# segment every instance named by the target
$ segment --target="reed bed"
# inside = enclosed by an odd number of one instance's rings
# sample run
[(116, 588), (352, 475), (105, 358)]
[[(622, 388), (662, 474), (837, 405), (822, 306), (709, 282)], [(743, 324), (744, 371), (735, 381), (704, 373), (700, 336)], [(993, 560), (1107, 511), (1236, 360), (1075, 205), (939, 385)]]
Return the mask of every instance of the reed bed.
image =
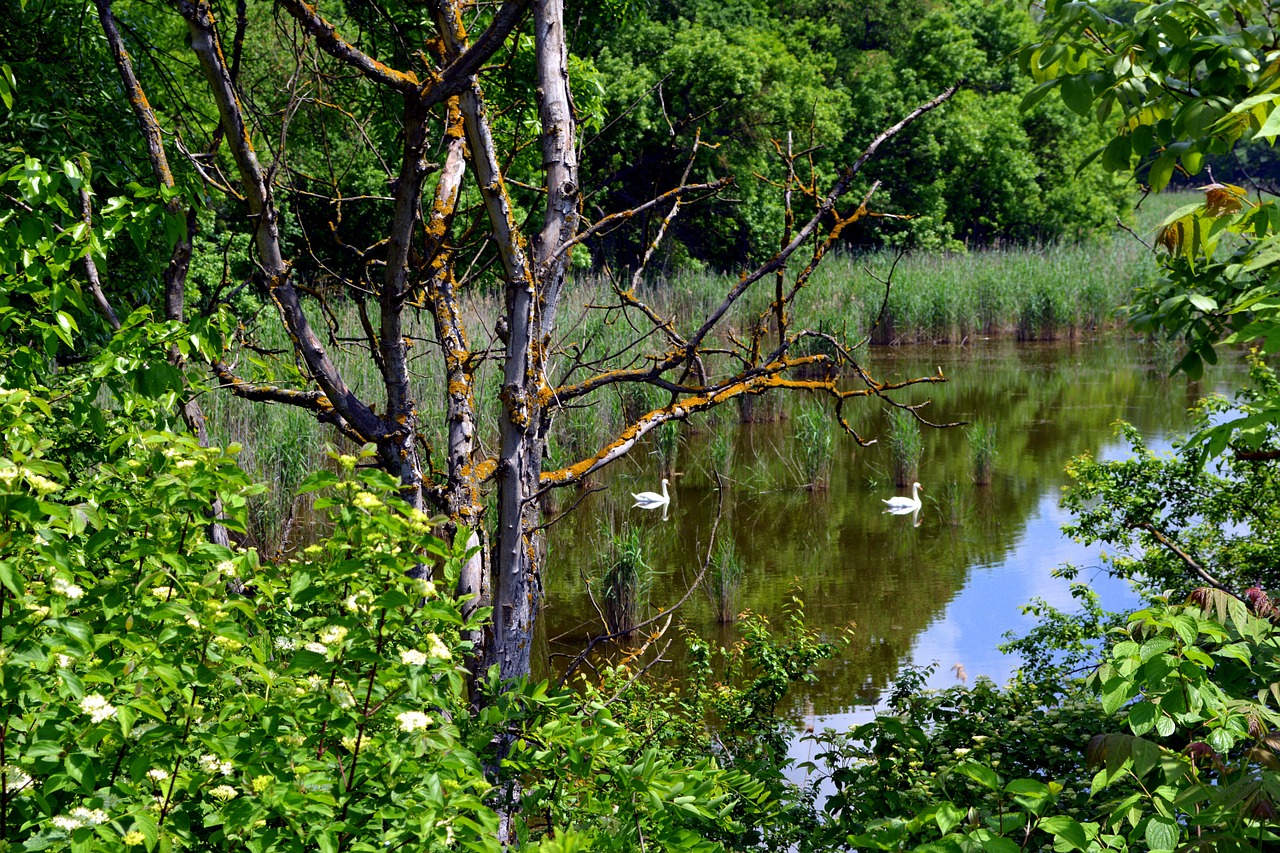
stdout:
[(703, 582), (704, 588), (710, 600), (717, 621), (721, 624), (729, 624), (737, 621), (741, 605), (742, 582), (745, 572), (744, 564), (736, 549), (732, 539), (723, 539), (717, 545), (711, 564)]
[(974, 483), (978, 485), (987, 485), (991, 483), (995, 462), (998, 455), (996, 429), (993, 424), (977, 420), (966, 429), (966, 438), (970, 454), (971, 476)]
[(924, 446), (919, 424), (911, 412), (896, 408), (889, 412), (888, 419), (887, 442), (889, 446), (893, 479), (896, 485), (902, 487), (909, 486), (919, 479), (919, 468)]
[(621, 533), (610, 530), (601, 531), (608, 543), (609, 556), (601, 580), (603, 599), (603, 611), (608, 631), (623, 640), (631, 639), (635, 627), (641, 620), (642, 612), (652, 580), (650, 568), (644, 560), (643, 544), (637, 528), (630, 528)]
[(795, 435), (801, 471), (806, 487), (812, 491), (824, 490), (829, 486), (834, 450), (834, 424), (832, 416), (819, 405), (805, 404), (795, 419)]

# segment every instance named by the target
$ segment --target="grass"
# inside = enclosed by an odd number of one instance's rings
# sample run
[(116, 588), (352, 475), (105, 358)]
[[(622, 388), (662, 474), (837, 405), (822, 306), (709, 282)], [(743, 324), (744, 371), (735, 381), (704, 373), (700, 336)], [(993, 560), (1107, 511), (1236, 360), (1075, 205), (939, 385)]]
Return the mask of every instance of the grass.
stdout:
[(889, 411), (887, 441), (890, 451), (892, 473), (896, 486), (909, 486), (919, 479), (919, 466), (924, 447), (919, 425), (914, 415), (908, 411), (896, 408)]
[(622, 533), (606, 531), (609, 556), (601, 579), (603, 594), (603, 610), (608, 631), (624, 640), (629, 639), (640, 620), (641, 613), (650, 583), (650, 567), (644, 562), (643, 547), (639, 531), (634, 527)]
[(966, 429), (966, 437), (970, 455), (971, 477), (976, 485), (987, 485), (991, 483), (997, 452), (997, 441), (995, 425), (982, 421), (976, 421)]
[(795, 419), (795, 439), (797, 443), (802, 475), (808, 488), (812, 491), (828, 488), (834, 450), (834, 419), (819, 405), (808, 404), (803, 406)]
[(729, 624), (737, 621), (740, 605), (744, 565), (736, 550), (732, 540), (722, 540), (717, 546), (710, 566), (703, 583), (717, 620), (721, 624)]

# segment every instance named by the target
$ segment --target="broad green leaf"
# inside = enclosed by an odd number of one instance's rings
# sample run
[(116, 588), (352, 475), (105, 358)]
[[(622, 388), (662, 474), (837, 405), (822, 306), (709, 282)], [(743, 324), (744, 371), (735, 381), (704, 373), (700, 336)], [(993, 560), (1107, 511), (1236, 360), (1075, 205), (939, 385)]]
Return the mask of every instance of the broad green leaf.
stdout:
[(1145, 840), (1151, 851), (1174, 850), (1178, 845), (1180, 834), (1177, 824), (1173, 819), (1154, 815), (1148, 822), (1145, 832)]
[(1082, 850), (1088, 849), (1088, 839), (1084, 829), (1079, 822), (1068, 816), (1061, 815), (1044, 818), (1038, 824), (1039, 828), (1055, 836), (1058, 840), (1066, 843), (1071, 849)]
[(1165, 152), (1150, 167), (1148, 175), (1148, 182), (1154, 192), (1160, 192), (1168, 185), (1173, 173), (1176, 158)]
[(952, 772), (959, 773), (968, 777), (991, 790), (998, 791), (1000, 786), (997, 774), (989, 768), (972, 762), (965, 762), (952, 768)]

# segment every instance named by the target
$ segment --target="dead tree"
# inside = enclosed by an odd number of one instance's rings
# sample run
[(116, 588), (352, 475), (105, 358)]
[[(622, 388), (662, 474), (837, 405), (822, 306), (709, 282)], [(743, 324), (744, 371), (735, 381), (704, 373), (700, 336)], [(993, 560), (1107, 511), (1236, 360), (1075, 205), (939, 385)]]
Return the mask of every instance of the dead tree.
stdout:
[[(749, 395), (786, 390), (826, 395), (845, 430), (861, 442), (843, 413), (850, 399), (885, 396), (909, 384), (942, 381), (940, 374), (896, 383), (879, 382), (857, 362), (853, 346), (828, 332), (804, 328), (801, 297), (813, 272), (850, 224), (870, 215), (875, 182), (854, 205), (845, 200), (882, 144), (953, 95), (950, 88), (882, 132), (824, 191), (814, 178), (801, 181), (789, 143), (778, 148), (785, 167), (786, 222), (778, 252), (765, 263), (741, 273), (705, 317), (666, 317), (640, 296), (644, 266), (614, 280), (611, 304), (593, 307), (630, 317), (637, 329), (625, 363), (589, 361), (562, 345), (558, 334), (573, 249), (645, 211), (662, 218), (644, 259), (647, 264), (681, 207), (723, 189), (730, 181), (691, 182), (688, 168), (675, 188), (637, 207), (587, 222), (578, 172), (579, 137), (570, 89), (563, 0), (512, 0), (486, 5), (450, 0), (429, 0), (434, 33), (421, 44), (401, 47), (417, 64), (400, 70), (363, 49), (340, 5), (326, 10), (299, 0), (276, 0), (274, 18), (250, 17), (242, 0), (230, 25), (218, 20), (210, 0), (168, 0), (188, 29), (205, 96), (218, 112), (204, 150), (191, 152), (179, 127), (163, 127), (132, 70), (108, 0), (98, 0), (100, 17), (160, 181), (169, 173), (164, 146), (179, 147), (207, 190), (239, 200), (259, 287), (269, 296), (291, 343), (292, 386), (245, 376), (235, 354), (252, 341), (234, 338), (209, 367), (222, 389), (251, 401), (300, 407), (353, 442), (375, 447), (377, 464), (398, 479), (407, 502), (475, 532), (482, 548), (464, 570), (457, 589), (474, 607), (493, 606), (493, 618), (477, 644), (476, 673), (496, 665), (503, 680), (527, 675), (539, 599), (538, 581), (543, 494), (575, 484), (632, 451), (656, 427)], [(364, 87), (398, 110), (399, 151), (374, 153), (386, 163), (392, 197), (378, 243), (369, 248), (338, 246), (360, 258), (358, 275), (329, 274), (359, 307), (362, 339), (340, 341), (333, 329), (317, 328), (304, 309), (304, 298), (326, 299), (297, 276), (299, 258), (285, 250), (282, 198), (300, 192), (290, 178), (290, 120), (301, 108), (324, 110), (361, 131), (360, 117), (325, 99), (328, 81)], [(547, 470), (544, 449), (556, 414), (636, 383), (659, 391), (664, 402), (632, 419), (612, 439), (565, 467)], [(496, 131), (494, 100), (485, 92), (522, 31), (532, 30), (534, 79), (503, 82), (502, 101), (535, 104), (540, 185), (520, 184), (519, 191), (540, 203), (527, 215), (514, 205), (509, 165), (526, 141)], [(283, 76), (284, 107), (273, 112), (255, 109), (242, 84), (242, 49), (249, 26), (275, 27), (292, 65)], [(336, 345), (360, 348), (381, 379), (378, 398), (358, 392), (332, 355)], [(494, 439), (481, 436), (479, 368), (499, 361), (501, 410)], [(501, 303), (493, 332), (468, 320), (463, 299), (470, 289), (500, 281)], [(445, 377), (443, 400), (418, 399), (414, 363), (425, 346)], [(747, 294), (773, 282), (772, 302), (763, 314), (731, 328)], [(423, 423), (432, 417), (445, 421), (445, 447), (435, 449), (423, 438)], [(336, 184), (328, 200), (337, 220), (352, 203)], [(166, 280), (168, 295), (181, 297), (185, 257)], [(433, 338), (412, 337), (409, 327), (417, 314), (428, 316)], [(496, 512), (486, 518), (483, 496), (496, 490)], [(324, 253), (309, 234), (305, 251), (313, 260)], [(810, 200), (804, 211), (793, 206), (793, 198)]]

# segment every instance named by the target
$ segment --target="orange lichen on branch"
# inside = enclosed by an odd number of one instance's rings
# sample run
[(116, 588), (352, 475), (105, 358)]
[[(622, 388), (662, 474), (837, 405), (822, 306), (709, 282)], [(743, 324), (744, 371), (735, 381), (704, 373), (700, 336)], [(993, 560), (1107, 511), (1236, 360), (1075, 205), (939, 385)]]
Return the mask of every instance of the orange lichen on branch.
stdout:
[(372, 80), (408, 95), (417, 93), (421, 84), (414, 74), (397, 70), (366, 54), (342, 38), (333, 25), (319, 15), (317, 8), (301, 0), (280, 0), (281, 5), (315, 38), (318, 45), (327, 52), (350, 65)]

